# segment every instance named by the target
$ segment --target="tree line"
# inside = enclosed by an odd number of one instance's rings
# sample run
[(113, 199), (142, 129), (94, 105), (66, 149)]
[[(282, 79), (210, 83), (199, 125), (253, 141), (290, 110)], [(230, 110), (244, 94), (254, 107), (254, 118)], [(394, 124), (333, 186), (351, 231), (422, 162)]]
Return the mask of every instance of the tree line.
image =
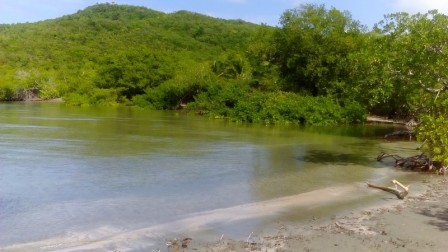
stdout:
[(141, 7), (122, 5), (97, 4), (74, 14), (55, 19), (33, 23), (0, 25), (0, 100), (11, 101), (33, 98), (46, 99), (62, 97), (67, 104), (78, 106), (136, 106), (155, 109), (170, 109), (185, 108), (195, 113), (242, 122), (256, 122), (269, 124), (284, 123), (311, 125), (326, 125), (363, 122), (368, 113), (392, 117), (415, 118), (421, 122), (418, 134), (420, 139), (426, 143), (425, 151), (441, 160), (448, 161), (446, 125), (448, 73), (445, 69), (448, 64), (447, 50), (448, 17), (435, 10), (413, 15), (404, 12), (386, 15), (371, 30), (353, 18), (350, 13), (321, 5), (307, 4), (285, 11), (280, 18), (278, 27), (248, 23), (241, 20), (223, 20), (185, 11), (168, 14)]

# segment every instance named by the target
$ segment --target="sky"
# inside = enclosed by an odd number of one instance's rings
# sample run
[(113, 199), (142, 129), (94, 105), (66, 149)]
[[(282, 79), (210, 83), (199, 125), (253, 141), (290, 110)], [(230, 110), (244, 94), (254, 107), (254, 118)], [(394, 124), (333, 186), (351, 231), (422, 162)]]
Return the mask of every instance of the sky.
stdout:
[[(407, 12), (413, 14), (418, 12), (425, 13), (429, 10), (436, 9), (441, 13), (448, 14), (448, 0), (114, 0), (118, 4), (122, 4), (149, 7), (151, 9), (164, 12), (169, 13), (181, 10), (186, 10), (214, 17), (229, 19), (240, 19), (259, 24), (262, 23), (274, 26), (278, 26), (279, 19), (284, 11), (298, 7), (302, 4), (325, 4), (326, 8), (334, 7), (339, 10), (344, 11), (348, 11), (352, 14), (352, 18), (371, 28), (376, 23), (383, 20), (384, 15), (399, 12)], [(105, 1), (99, 0), (0, 0), (0, 24), (24, 23), (56, 18), (76, 12), (94, 4), (112, 2), (112, 0)]]

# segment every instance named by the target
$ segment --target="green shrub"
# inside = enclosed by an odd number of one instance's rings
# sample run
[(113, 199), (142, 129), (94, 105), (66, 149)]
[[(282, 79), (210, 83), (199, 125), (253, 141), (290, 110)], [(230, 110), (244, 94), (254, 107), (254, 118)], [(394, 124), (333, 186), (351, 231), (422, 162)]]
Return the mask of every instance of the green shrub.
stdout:
[(117, 106), (125, 101), (119, 100), (122, 99), (119, 95), (119, 90), (113, 89), (108, 89), (92, 88), (89, 92), (85, 93), (71, 93), (65, 96), (64, 99), (65, 103), (71, 106)]
[(9, 86), (2, 86), (4, 87), (0, 87), (0, 100), (5, 101), (12, 101), (16, 99), (17, 97), (17, 95), (13, 88)]
[(421, 118), (421, 122), (417, 128), (417, 137), (419, 141), (423, 143), (422, 148), (423, 152), (431, 158), (436, 161), (440, 161), (444, 163), (444, 165), (448, 165), (448, 134), (447, 136), (448, 128), (448, 118), (445, 116), (438, 116), (426, 115)]
[(69, 105), (70, 106), (90, 106), (90, 101), (88, 95), (84, 94), (76, 93), (68, 93), (64, 98), (65, 104)]
[(346, 123), (362, 123), (366, 121), (367, 115), (367, 111), (365, 107), (356, 102), (354, 102), (347, 104), (344, 108), (344, 118)]
[(336, 103), (329, 98), (325, 97), (319, 97), (301, 96), (293, 93), (283, 92), (274, 92), (268, 93), (254, 92), (249, 94), (241, 100), (238, 103), (231, 115), (231, 119), (235, 121), (263, 123), (268, 124), (291, 124), (314, 125), (331, 125), (343, 121), (343, 109)]
[(216, 82), (205, 87), (202, 92), (198, 93), (194, 98), (194, 102), (190, 103), (188, 106), (189, 110), (195, 111), (201, 114), (208, 114), (213, 117), (228, 117), (231, 111), (236, 107), (237, 103), (241, 101), (247, 92), (249, 92), (249, 88), (248, 84), (244, 81), (229, 81), (225, 83)]

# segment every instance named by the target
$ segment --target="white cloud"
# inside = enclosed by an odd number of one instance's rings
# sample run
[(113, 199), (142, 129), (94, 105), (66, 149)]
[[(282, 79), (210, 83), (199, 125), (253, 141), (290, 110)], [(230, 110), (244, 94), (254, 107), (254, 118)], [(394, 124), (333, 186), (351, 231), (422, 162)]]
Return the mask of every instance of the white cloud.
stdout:
[(425, 13), (429, 10), (433, 10), (436, 9), (441, 13), (448, 13), (448, 1), (446, 0), (396, 0), (394, 7), (397, 11), (401, 11), (411, 13), (413, 14), (418, 12)]

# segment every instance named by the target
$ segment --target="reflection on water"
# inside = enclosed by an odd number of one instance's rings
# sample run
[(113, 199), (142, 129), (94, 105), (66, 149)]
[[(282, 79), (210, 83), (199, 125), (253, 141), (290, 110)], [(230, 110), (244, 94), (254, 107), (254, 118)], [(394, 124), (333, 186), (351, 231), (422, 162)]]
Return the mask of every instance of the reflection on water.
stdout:
[(351, 165), (355, 164), (362, 165), (368, 165), (372, 160), (367, 157), (359, 153), (336, 153), (325, 150), (312, 150), (307, 153), (302, 157), (298, 157), (298, 159), (303, 158), (303, 161), (313, 163), (319, 163), (323, 165), (333, 164), (336, 163), (340, 165)]
[[(72, 108), (57, 104), (1, 104), (0, 109), (0, 151), (2, 155), (0, 162), (0, 247), (71, 236), (75, 233), (93, 234), (95, 229), (105, 236), (138, 230), (142, 233), (157, 229), (162, 238), (163, 234), (160, 228), (164, 225), (174, 229), (188, 229), (184, 220), (202, 220), (202, 230), (236, 233), (235, 227), (250, 226), (251, 230), (286, 217), (291, 221), (301, 221), (307, 213), (304, 206), (314, 204), (324, 214), (343, 208), (339, 202), (355, 202), (361, 200), (348, 194), (338, 194), (338, 201), (323, 197), (317, 201), (306, 201), (306, 193), (317, 192), (326, 188), (349, 188), (368, 180), (388, 180), (397, 174), (391, 169), (380, 169), (387, 166), (373, 160), (380, 151), (412, 152), (415, 147), (414, 143), (389, 144), (382, 141), (381, 136), (390, 129), (370, 126), (321, 128), (271, 127), (256, 125), (239, 125), (187, 115), (181, 112), (150, 112), (127, 108), (110, 109), (88, 108)], [(222, 223), (231, 210), (235, 214), (242, 210), (254, 215), (263, 209), (258, 204), (284, 210), (283, 214), (256, 215), (260, 218), (240, 222), (246, 224), (226, 226)], [(281, 206), (282, 198), (292, 196), (289, 205)], [(290, 210), (295, 214), (286, 214)], [(203, 222), (206, 216), (209, 222)]]

